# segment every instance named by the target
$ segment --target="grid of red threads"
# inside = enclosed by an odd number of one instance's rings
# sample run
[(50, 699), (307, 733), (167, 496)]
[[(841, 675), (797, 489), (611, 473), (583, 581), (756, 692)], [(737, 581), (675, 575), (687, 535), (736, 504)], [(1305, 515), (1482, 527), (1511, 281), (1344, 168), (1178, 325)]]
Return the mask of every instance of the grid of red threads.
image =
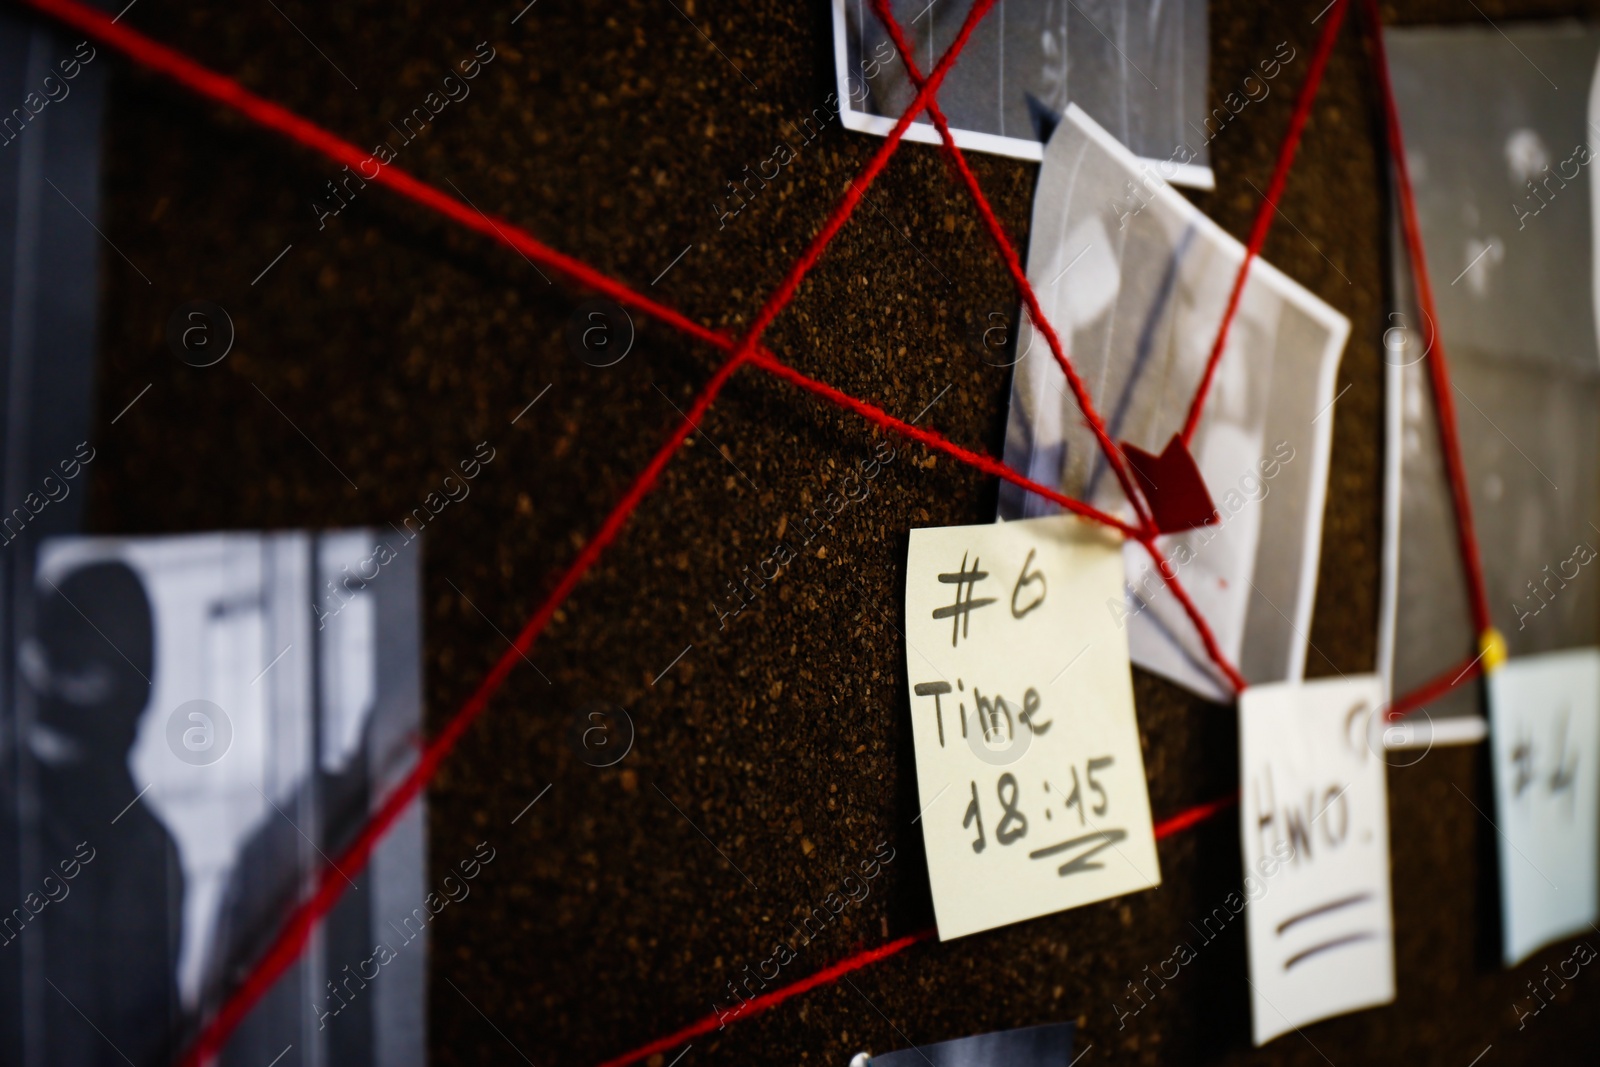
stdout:
[[(919, 92), (741, 338), (720, 334), (549, 247), (510, 222), (491, 218), (391, 165), (373, 180), (559, 273), (577, 287), (605, 294), (728, 354), (669, 437), (565, 570), (504, 655), (423, 751), (413, 771), (383, 802), (351, 845), (319, 874), (313, 892), (292, 913), (267, 953), (203, 1029), (182, 1062), (197, 1065), (212, 1061), (240, 1021), (303, 950), (314, 928), (340, 898), (349, 874), (363, 868), (378, 842), (437, 772), (439, 766), (653, 486), (662, 471), (736, 371), (748, 363), (883, 427), (1034, 492), (1087, 519), (1113, 527), (1144, 546), (1193, 623), (1214, 663), (1238, 690), (1246, 687), (1155, 544), (1157, 529), (1097, 411), (1030, 287), (1015, 247), (1001, 226), (953, 137), (936, 100), (937, 89), (994, 0), (976, 0), (953, 43), (926, 77), (915, 67), (912, 50), (884, 0), (873, 0), (873, 8), (893, 38)], [(952, 168), (971, 194), (1034, 324), (1045, 339), (1136, 514), (1137, 526), (1023, 477), (990, 457), (974, 452), (790, 368), (760, 344), (761, 336), (793, 297), (807, 274), (889, 161), (911, 122), (925, 110), (934, 122)], [(367, 157), (361, 149), (75, 0), (23, 0), (28, 4), (193, 91), (342, 164), (357, 166)], [(1250, 268), (1262, 249), (1348, 2), (1333, 0), (1313, 22), (1326, 18), (1201, 380), (1180, 435), (1187, 443), (1193, 436)], [(1470, 597), (1478, 633), (1489, 628), (1487, 604), (1461, 461), (1442, 346), (1433, 345), (1428, 362)], [(1381, 38), (1376, 0), (1364, 0), (1370, 54), (1381, 94), (1405, 241), (1426, 322), (1436, 320)], [(747, 1003), (742, 1015), (751, 1016), (929, 938), (934, 931), (922, 931), (863, 952)], [(1482, 654), (1390, 705), (1389, 716), (1395, 719), (1478, 675)], [(719, 1026), (713, 1016), (608, 1061), (601, 1067), (624, 1067)], [(1182, 831), (1233, 806), (1231, 795), (1190, 808), (1156, 825), (1157, 839)]]

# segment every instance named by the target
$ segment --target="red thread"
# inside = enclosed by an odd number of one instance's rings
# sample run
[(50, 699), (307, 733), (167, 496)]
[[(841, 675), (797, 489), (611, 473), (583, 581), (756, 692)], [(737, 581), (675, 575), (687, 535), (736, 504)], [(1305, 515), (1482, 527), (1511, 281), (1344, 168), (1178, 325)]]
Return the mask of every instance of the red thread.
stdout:
[(393, 165), (379, 166), (375, 175), (368, 176), (361, 164), (377, 165), (371, 154), (276, 104), (259, 97), (231, 79), (208, 70), (186, 56), (112, 20), (103, 13), (73, 0), (22, 0), (34, 8), (80, 30), (203, 97), (233, 109), (262, 126), (353, 169), (364, 180), (380, 184), (562, 274), (583, 288), (595, 290), (675, 327), (697, 339), (729, 350), (731, 341), (678, 312), (628, 288), (578, 260), (554, 250), (514, 224), (481, 213)]
[(315, 925), (332, 909), (347, 887), (346, 873), (362, 870), (378, 842), (432, 777), (442, 761), (485, 708), (515, 666), (524, 658), (557, 610), (615, 537), (657, 480), (664, 467), (701, 418), (739, 365), (737, 358), (729, 358), (705, 386), (683, 420), (576, 557), (509, 648), (436, 738), (426, 746), (416, 766), (390, 795), (339, 859), (322, 870), (314, 893), (297, 907), (270, 949), (206, 1027), (182, 1062), (191, 1067), (209, 1062), (221, 1050), (231, 1032), (301, 952)]
[[(1241, 268), (1200, 389), (1193, 402), (1184, 433), (1186, 442), (1191, 438), (1225, 341), (1251, 261), (1260, 250), (1283, 187), (1302, 129), (1345, 8), (1344, 0), (1338, 0), (1333, 19), (1325, 28), (1292, 121), (1288, 142), (1280, 152), (1278, 167), (1252, 234), (1245, 261)], [(833, 980), (850, 970), (859, 968), (929, 937), (935, 931), (924, 931), (841, 962), (839, 974), (819, 973), (811, 978), (752, 1002), (759, 1012), (787, 998)], [(1210, 655), (1226, 671), (1237, 688), (1242, 690), (1245, 684), (1220, 653), (1208, 628), (1184, 590), (1167, 572), (1167, 565), (1150, 536), (1138, 538), (1154, 560), (1161, 575), (1171, 586), (1200, 632)], [(1390, 718), (1397, 718), (1447, 692), (1481, 671), (1481, 657), (1437, 679), (1394, 704), (1389, 711)], [(1237, 805), (1239, 795), (1235, 793), (1179, 813), (1157, 824), (1153, 835), (1159, 840), (1188, 829)], [(774, 371), (796, 384), (842, 404), (883, 425), (898, 421), (829, 387), (784, 368), (787, 373)], [(636, 1051), (606, 1062), (600, 1067), (625, 1067), (654, 1053), (674, 1047), (680, 1042), (719, 1025), (717, 1017), (713, 1017)], [(882, 0), (874, 0), (874, 8), (890, 31), (906, 60), (908, 70), (914, 82), (919, 81), (897, 24), (884, 8)], [(1009, 253), (1008, 259), (1015, 257), (974, 180), (968, 184), (984, 215), (1004, 254)], [(965, 179), (971, 175), (935, 104), (928, 106), (949, 151)], [(1402, 158), (1398, 143), (1398, 128), (1393, 114), (1394, 108), (1385, 68), (1381, 81), (1390, 114), (1391, 145), (1398, 161)], [(1473, 546), (1470, 557), (1464, 550), (1464, 556), (1477, 564), (1476, 545), (1470, 529), (1470, 512), (1458, 507), (1462, 538)], [(1403, 161), (1396, 164), (1402, 169), (1400, 181), (1409, 214), (1415, 214), (1409, 204), (1410, 194), (1408, 179), (1404, 176)], [(1420, 253), (1420, 239), (1412, 247), (1414, 269), (1421, 275), (1425, 272)], [(913, 438), (927, 432), (908, 426), (895, 427)], [(1064, 355), (1052, 347), (1070, 378), (1074, 377)], [(1366, 0), (1375, 27), (1377, 22), (1374, 0)], [(1455, 446), (1453, 417), (1450, 435), (1446, 442), (1447, 449)], [(965, 451), (950, 445), (945, 450), (957, 455)], [(1424, 308), (1431, 316), (1431, 289)], [(1439, 379), (1445, 376), (1441, 367), (1435, 376), (1436, 393)], [(1093, 422), (1092, 407), (1084, 406), (1085, 415)], [(1458, 489), (1460, 484), (1453, 473), (1451, 486)], [(1408, 232), (1408, 246), (1413, 245), (1413, 235)], [(1014, 475), (1011, 480), (1021, 483), (1026, 480)], [(1037, 326), (1044, 320), (1041, 314), (1035, 320)], [(1377, 48), (1381, 65), (1381, 43)], [(1027, 285), (1024, 277), (1018, 287)], [(1085, 395), (1079, 405), (1086, 405)], [(763, 1003), (769, 997), (773, 998), (771, 1003)], [(1419, 288), (1425, 287), (1425, 277)], [(1441, 419), (1441, 437), (1444, 432)], [(1486, 629), (1486, 623), (1478, 628)]]
[[(1046, 337), (1142, 523), (1149, 525), (1140, 498), (1131, 491), (1119, 457), (1049, 323), (1044, 319), (1015, 252), (949, 132), (933, 96), (978, 21), (995, 0), (981, 0), (970, 13), (960, 35), (925, 83), (918, 74), (919, 95), (810, 245), (763, 307), (750, 331), (737, 342), (543, 244), (522, 228), (484, 215), (394, 167), (382, 167), (370, 178), (361, 167), (375, 162), (360, 149), (183, 56), (71, 0), (26, 0), (30, 5), (84, 31), (207, 98), (233, 108), (248, 117), (473, 230), (542, 263), (582, 286), (605, 294), (732, 355), (708, 383), (684, 420), (563, 574), (514, 643), (423, 754), (416, 768), (383, 804), (354, 843), (320, 874), (317, 890), (293, 914), (272, 949), (208, 1027), (185, 1061), (197, 1064), (218, 1051), (235, 1025), (304, 947), (311, 931), (343, 892), (343, 870), (360, 870), (383, 835), (421, 790), (549, 622), (555, 611), (619, 532), (738, 366), (747, 361), (881, 425), (1055, 501), (1069, 510), (1139, 539), (1156, 561), (1220, 667), (1242, 689), (1243, 681), (1220, 654), (1210, 631), (1150, 540), (1119, 519), (1025, 479), (996, 461), (963, 448), (786, 367), (759, 345), (760, 335), (793, 296), (804, 277), (890, 157), (919, 108), (929, 108), (945, 140), (946, 151), (972, 195), (1037, 325)], [(925, 931), (853, 957), (757, 1001), (759, 1012), (932, 936)], [(1187, 811), (1156, 825), (1160, 839), (1212, 816), (1237, 801), (1231, 796)]]
[(1212, 631), (1182, 585), (1177, 581), (1176, 570), (1165, 558), (1156, 545), (1153, 537), (1140, 537), (1140, 542), (1155, 563), (1160, 576), (1172, 592), (1195, 627), (1209, 656), (1224, 675), (1236, 692), (1242, 692), (1249, 685), (1223, 653)]
[[(271, 948), (204, 1030), (184, 1062), (201, 1064), (217, 1054), (241, 1019), (302, 951), (313, 929), (343, 894), (345, 873), (362, 869), (377, 844), (433, 775), (552, 617), (555, 610), (615, 536), (732, 372), (753, 355), (770, 372), (783, 366), (756, 345), (760, 333), (797, 289), (804, 274), (858, 203), (866, 186), (882, 169), (910, 120), (903, 121), (838, 207), (742, 342), (736, 343), (543, 244), (519, 226), (486, 216), (390, 165), (369, 176), (361, 164), (374, 162), (359, 148), (103, 15), (68, 0), (28, 0), (34, 7), (77, 28), (208, 99), (229, 106), (259, 124), (355, 169), (360, 174), (546, 265), (584, 287), (596, 290), (734, 355), (709, 384), (687, 418), (629, 490), (505, 654), (423, 754), (417, 766), (379, 808), (351, 846), (321, 872), (314, 893), (293, 912)], [(988, 472), (1018, 478), (1002, 465), (896, 420), (858, 401), (845, 405), (892, 429), (947, 452)], [(918, 105), (933, 93), (978, 20), (995, 0), (987, 0), (971, 12), (961, 35), (918, 98)], [(1131, 528), (1105, 514), (1021, 479), (1069, 508), (1130, 533)], [(845, 395), (797, 374), (779, 375), (836, 400)]]
[[(912, 119), (905, 116), (845, 196), (839, 207), (762, 311), (745, 340), (737, 342), (688, 318), (543, 243), (514, 223), (483, 214), (392, 165), (379, 168), (376, 177), (369, 178), (359, 164), (374, 162), (364, 151), (178, 53), (110, 20), (103, 13), (70, 0), (24, 0), (37, 9), (86, 32), (202, 96), (232, 108), (261, 125), (355, 169), (362, 175), (560, 273), (580, 286), (603, 293), (719, 349), (736, 353), (769, 325), (788, 298), (864, 194), (864, 189), (882, 170)], [(1136, 536), (1132, 526), (1024, 479), (1017, 482), (1084, 516)], [(1001, 478), (994, 462), (919, 430), (908, 434)], [(963, 160), (960, 165), (1015, 272), (1021, 272), (1014, 251)], [(976, 23), (995, 1), (985, 0), (972, 10), (957, 41), (945, 58), (952, 61), (955, 47), (964, 45)], [(907, 116), (928, 102), (949, 68), (942, 62), (931, 87), (924, 84)], [(755, 361), (768, 370), (783, 365), (758, 345), (747, 346), (765, 357)], [(872, 420), (905, 433), (907, 428), (881, 413)], [(832, 389), (819, 393), (838, 403), (847, 395)], [(866, 415), (868, 406), (844, 405)]]
[[(967, 188), (994, 241), (1035, 326), (1045, 337), (1053, 356), (1065, 375), (1077, 403), (1115, 474), (1127, 499), (1134, 509), (1142, 529), (1153, 531), (1155, 527), (1140, 496), (1134, 489), (1121, 454), (1109, 436), (1084, 384), (1071, 363), (1058, 336), (1044, 314), (1014, 246), (999, 221), (955, 141), (944, 116), (935, 99), (928, 99), (927, 109), (941, 136), (946, 155)], [(871, 0), (874, 12), (890, 34), (913, 84), (924, 85), (923, 78), (914, 61), (914, 52), (884, 0)]]
[(1200, 383), (1192, 400), (1182, 432), (1183, 444), (1190, 445), (1196, 430), (1231, 328), (1253, 260), (1259, 256), (1268, 234), (1317, 91), (1347, 8), (1346, 0), (1336, 0), (1318, 42), (1307, 78), (1302, 87), (1263, 202), (1255, 219), (1245, 254), (1231, 291), (1228, 303)]
[(1157, 841), (1184, 831), (1219, 814), (1237, 804), (1240, 795), (1236, 792), (1226, 796), (1186, 809), (1156, 824), (1154, 828), (1154, 836)]
[(936, 929), (925, 929), (846, 958), (800, 981), (754, 998), (744, 1004), (740, 1010), (724, 1015), (713, 1014), (677, 1031), (602, 1063), (598, 1067), (626, 1067), (659, 1052), (667, 1051), (692, 1038), (721, 1028), (727, 1022), (760, 1014), (793, 997), (820, 986), (831, 984), (850, 973), (897, 954), (907, 948), (936, 936)]
[[(891, 941), (848, 957), (806, 978), (748, 1001), (738, 1011), (707, 1016), (686, 1027), (601, 1063), (597, 1067), (627, 1067), (657, 1053), (664, 1053), (695, 1037), (723, 1028), (727, 1023), (760, 1014), (791, 998), (819, 987), (832, 984), (850, 973), (897, 954), (914, 945), (937, 936), (937, 930), (930, 928)], [(1154, 837), (1158, 840), (1180, 833), (1223, 812), (1237, 803), (1239, 794), (1236, 793), (1186, 809), (1154, 825)]]
[[(1487, 599), (1480, 553), (1475, 532), (1443, 343), (1435, 331), (1426, 354), (1436, 411), (1438, 431), (1454, 505), (1458, 539), (1466, 576), (1476, 633), (1482, 636), (1492, 625)], [(1407, 165), (1401, 128), (1382, 39), (1382, 22), (1375, 0), (1363, 0), (1372, 62), (1381, 92), (1383, 112), (1401, 213), (1402, 231), (1411, 265), (1419, 307), (1431, 326), (1438, 322)]]
[(1484, 657), (1481, 652), (1477, 657), (1456, 665), (1415, 689), (1392, 702), (1385, 714), (1389, 721), (1395, 721), (1420, 709), (1459, 687), (1482, 675), (1482, 662)]
[(854, 210), (866, 189), (889, 162), (906, 130), (924, 105), (931, 103), (934, 94), (969, 39), (978, 22), (993, 6), (996, 0), (978, 0), (969, 11), (955, 40), (940, 59), (928, 81), (920, 86), (916, 97), (900, 118), (884, 143), (854, 181), (850, 182), (839, 206), (792, 267), (783, 281), (764, 304), (736, 354), (736, 358), (746, 358), (759, 336), (793, 297), (805, 275)]
[[(887, 141), (850, 187), (828, 221), (761, 310), (753, 326), (704, 389), (684, 419), (564, 573), (555, 588), (471, 696), (424, 751), (415, 768), (385, 800), (349, 848), (320, 872), (314, 892), (294, 911), (267, 952), (203, 1030), (181, 1062), (191, 1067), (208, 1063), (219, 1054), (234, 1029), (303, 950), (313, 930), (341, 898), (350, 872), (362, 870), (378, 842), (436, 773), (439, 766), (550, 621), (557, 609), (617, 534), (733, 373), (754, 354), (760, 335), (793, 296), (805, 274), (850, 215), (874, 178), (881, 172), (922, 103), (935, 92), (977, 24), (997, 0), (977, 0), (960, 33)], [(238, 109), (249, 118), (357, 169), (369, 158), (352, 145), (164, 47), (71, 0), (27, 0), (38, 9), (66, 21), (209, 98)], [(631, 304), (714, 344), (719, 336), (666, 307), (643, 298), (582, 263), (555, 252), (514, 226), (502, 226), (395, 168), (380, 169), (381, 183), (482, 233), (541, 258), (574, 279)]]
[[(893, 418), (875, 408), (785, 368), (756, 344), (760, 334), (754, 329), (739, 345), (548, 247), (517, 226), (484, 216), (396, 168), (379, 169), (379, 183), (541, 262), (586, 287), (598, 290), (734, 355), (711, 382), (685, 421), (647, 467), (500, 661), (426, 750), (417, 767), (384, 803), (352, 845), (320, 875), (316, 890), (291, 916), (272, 948), (204, 1032), (187, 1060), (200, 1063), (217, 1052), (238, 1022), (298, 955), (315, 926), (342, 894), (345, 870), (361, 870), (375, 846), (431, 777), (548, 622), (554, 611), (617, 534), (687, 434), (740, 363), (752, 358), (769, 370), (878, 422), (986, 471), (1019, 482), (1088, 517), (1134, 534), (1127, 524), (1013, 474), (1002, 465)], [(357, 148), (184, 57), (69, 0), (29, 0), (34, 6), (77, 27), (208, 98), (234, 108), (264, 126), (357, 169), (371, 160)], [(774, 318), (807, 271), (864, 193), (854, 184), (800, 265), (791, 271), (779, 293), (762, 309), (763, 326)], [(882, 170), (908, 119), (862, 175), (863, 186)], [(912, 108), (930, 98), (950, 65), (942, 62)], [(958, 43), (963, 43), (992, 0), (972, 12)]]
[(935, 432), (914, 426), (892, 416), (877, 407), (812, 378), (768, 356), (759, 355), (750, 357), (751, 364), (761, 367), (776, 376), (858, 414), (870, 421), (950, 455), (986, 473), (999, 477), (1048, 499), (1076, 514), (1116, 529), (1128, 537), (1137, 538), (1140, 532), (1125, 522), (1098, 509), (1026, 478), (1000, 462), (957, 445)]
[[(1105, 457), (1116, 472), (1128, 500), (1132, 503), (1145, 533), (1134, 533), (1155, 560), (1163, 579), (1171, 589), (1195, 627), (1208, 654), (1237, 692), (1243, 690), (1247, 683), (1223, 653), (1210, 628), (1168, 566), (1148, 535), (1156, 529), (1139, 496), (1134, 492), (1124, 466), (1122, 454), (1109, 437), (1086, 389), (1066, 354), (1057, 334), (1043, 313), (1013, 245), (993, 211), (953, 137), (946, 120), (935, 99), (928, 104), (928, 111), (939, 131), (946, 154), (965, 183), (1008, 268), (1036, 327), (1045, 335), (1055, 359), (1067, 377), (1082, 413), (1095, 433)], [(911, 48), (885, 0), (872, 0), (874, 12), (888, 31), (914, 84), (923, 85)], [(1314, 83), (1302, 104), (1308, 111)], [(1320, 82), (1320, 68), (1314, 68), (1315, 79)], [(1298, 139), (1298, 128), (1291, 128), (1291, 135)], [(1338, 0), (1341, 12), (1345, 0)], [(1293, 152), (1286, 156), (1292, 162)]]

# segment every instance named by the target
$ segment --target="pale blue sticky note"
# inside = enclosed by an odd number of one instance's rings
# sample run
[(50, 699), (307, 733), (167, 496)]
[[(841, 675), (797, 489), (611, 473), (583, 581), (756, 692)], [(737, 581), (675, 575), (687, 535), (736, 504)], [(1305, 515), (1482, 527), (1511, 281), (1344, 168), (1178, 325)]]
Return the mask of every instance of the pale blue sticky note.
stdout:
[(1590, 927), (1596, 918), (1600, 788), (1600, 649), (1588, 648), (1511, 659), (1487, 676), (1496, 805), (1492, 816), (1498, 834), (1504, 963), (1512, 967), (1541, 947)]

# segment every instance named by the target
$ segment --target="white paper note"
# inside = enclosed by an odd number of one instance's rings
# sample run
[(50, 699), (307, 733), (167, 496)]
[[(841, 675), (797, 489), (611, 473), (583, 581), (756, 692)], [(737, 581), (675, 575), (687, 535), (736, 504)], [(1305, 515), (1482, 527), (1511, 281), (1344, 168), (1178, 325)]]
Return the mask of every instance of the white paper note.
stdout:
[(1000, 524), (912, 530), (907, 557), (906, 652), (923, 830), (940, 939), (948, 939), (1158, 885), (1160, 877), (1133, 701), (1126, 632), (1113, 621), (1123, 597), (1122, 537), (1069, 515)]
[(1382, 706), (1383, 688), (1376, 674), (1249, 687), (1240, 696), (1241, 833), (1250, 903), (1246, 906), (1254, 1041), (1257, 1046), (1308, 1022), (1394, 1000), (1394, 974), (1385, 772), (1381, 734), (1373, 720)]
[(1597, 765), (1600, 755), (1600, 650), (1583, 649), (1511, 659), (1487, 676), (1496, 803), (1493, 815), (1499, 839), (1503, 958), (1512, 967), (1543, 946), (1589, 927), (1596, 917), (1597, 813)]

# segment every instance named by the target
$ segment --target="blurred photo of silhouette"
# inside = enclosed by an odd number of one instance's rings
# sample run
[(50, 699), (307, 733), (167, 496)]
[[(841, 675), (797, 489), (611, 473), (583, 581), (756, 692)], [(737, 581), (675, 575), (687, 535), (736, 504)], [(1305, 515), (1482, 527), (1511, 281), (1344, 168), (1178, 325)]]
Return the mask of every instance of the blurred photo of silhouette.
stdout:
[[(151, 1065), (171, 1062), (265, 952), (324, 864), (350, 841), (380, 798), (410, 769), (420, 720), (418, 586), (421, 545), (400, 551), (368, 581), (349, 577), (373, 551), (375, 532), (227, 534), (143, 538), (54, 538), (40, 546), (17, 656), (24, 764), (0, 840), (14, 860), (19, 907), (4, 931), (17, 968), (4, 1036), (28, 1064)], [(373, 944), (424, 900), (423, 808), (418, 806), (358, 875), (359, 889), (330, 916), (317, 945), (297, 962), (232, 1037), (219, 1062), (260, 1067), (294, 1046), (277, 1064), (422, 1064), (426, 938), (419, 938), (344, 1010), (329, 1012), (327, 982), (371, 956)], [(38, 1005), (38, 1018), (10, 1017), (21, 1004)]]
[[(76, 569), (38, 598), (36, 635), (20, 648), (21, 674), (36, 696), (36, 716), (27, 741), (37, 769), (40, 855), (71, 858), (85, 842), (94, 855), (62, 900), (42, 909), (28, 935), (43, 939), (45, 976), (60, 994), (43, 1000), (55, 1062), (91, 1065), (123, 1063), (154, 1064), (166, 1059), (180, 1014), (174, 970), (182, 895), (175, 841), (142, 801), (128, 766), (141, 718), (150, 700), (156, 632), (150, 603), (137, 573), (121, 562), (104, 562)], [(104, 1037), (83, 1026), (79, 1014), (94, 1020)]]

